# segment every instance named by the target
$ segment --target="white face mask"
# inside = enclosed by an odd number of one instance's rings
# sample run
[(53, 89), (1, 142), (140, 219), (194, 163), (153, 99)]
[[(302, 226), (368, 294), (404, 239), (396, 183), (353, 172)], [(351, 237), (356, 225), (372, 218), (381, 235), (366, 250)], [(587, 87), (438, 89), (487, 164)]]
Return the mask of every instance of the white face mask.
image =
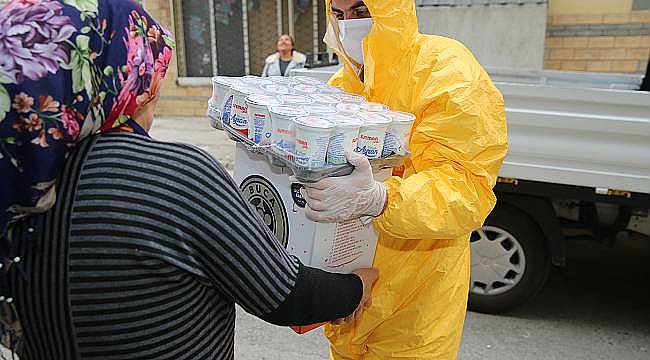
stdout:
[(371, 18), (361, 19), (339, 20), (338, 19), (339, 33), (340, 40), (347, 55), (362, 66), (364, 62), (363, 55), (363, 39), (370, 33), (373, 23)]

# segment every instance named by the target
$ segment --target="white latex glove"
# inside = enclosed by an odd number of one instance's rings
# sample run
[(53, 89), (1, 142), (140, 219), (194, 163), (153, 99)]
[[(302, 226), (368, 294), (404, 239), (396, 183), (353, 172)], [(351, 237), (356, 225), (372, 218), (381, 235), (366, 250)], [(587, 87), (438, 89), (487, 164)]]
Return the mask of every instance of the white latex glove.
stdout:
[(383, 183), (374, 180), (371, 166), (367, 158), (360, 154), (353, 152), (348, 155), (348, 160), (355, 168), (350, 175), (339, 177), (329, 177), (314, 183), (305, 183), (302, 191), (307, 203), (305, 209), (307, 218), (317, 222), (328, 223), (338, 223), (367, 216), (375, 217), (381, 215), (384, 209), (387, 197), (386, 188)]

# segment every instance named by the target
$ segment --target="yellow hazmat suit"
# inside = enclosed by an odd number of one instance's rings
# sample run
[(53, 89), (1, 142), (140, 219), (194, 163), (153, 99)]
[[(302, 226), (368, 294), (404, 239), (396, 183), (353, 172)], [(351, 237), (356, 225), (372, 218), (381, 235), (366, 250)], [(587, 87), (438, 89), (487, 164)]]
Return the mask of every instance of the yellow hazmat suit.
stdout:
[[(507, 133), (503, 98), (472, 54), (459, 42), (442, 37), (419, 34), (414, 0), (364, 0), (373, 18), (373, 28), (364, 41), (364, 83), (359, 80), (354, 66), (336, 42), (336, 19), (328, 13), (330, 24), (326, 41), (344, 60), (345, 66), (331, 78), (330, 83), (350, 92), (364, 95), (370, 101), (381, 102), (396, 110), (411, 112), (417, 116), (410, 142), (411, 157), (406, 163), (403, 174), (387, 179), (388, 202), (386, 211), (374, 221), (381, 233), (374, 264), (380, 270), (379, 279), (374, 288), (372, 306), (364, 312), (362, 320), (351, 325), (327, 326), (325, 332), (330, 342), (332, 359), (456, 359), (465, 316), (470, 274), (469, 234), (480, 227), (496, 202), (492, 189), (507, 149)], [(331, 0), (326, 0), (328, 12)]]

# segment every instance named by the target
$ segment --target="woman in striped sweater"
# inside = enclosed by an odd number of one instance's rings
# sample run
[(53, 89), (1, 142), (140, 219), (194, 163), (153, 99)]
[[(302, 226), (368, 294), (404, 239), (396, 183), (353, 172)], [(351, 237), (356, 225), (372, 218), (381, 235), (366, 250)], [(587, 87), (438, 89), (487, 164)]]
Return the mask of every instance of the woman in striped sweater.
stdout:
[(348, 275), (338, 275), (303, 266), (297, 259), (288, 255), (240, 194), (227, 172), (209, 155), (189, 145), (159, 142), (148, 137), (161, 82), (171, 59), (171, 40), (168, 33), (131, 0), (97, 1), (13, 0), (0, 10), (0, 131), (0, 292), (2, 340), (24, 359), (232, 359), (235, 302), (252, 314), (277, 325), (301, 325), (344, 318), (361, 313), (377, 273), (367, 268)]

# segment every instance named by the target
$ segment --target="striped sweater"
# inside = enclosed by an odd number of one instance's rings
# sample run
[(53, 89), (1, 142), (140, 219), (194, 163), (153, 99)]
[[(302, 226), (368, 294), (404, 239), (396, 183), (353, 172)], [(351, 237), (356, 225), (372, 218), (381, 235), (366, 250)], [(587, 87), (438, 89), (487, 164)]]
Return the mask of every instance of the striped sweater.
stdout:
[(95, 136), (81, 143), (68, 160), (59, 183), (55, 208), (41, 216), (42, 230), (35, 247), (22, 240), (33, 230), (31, 221), (20, 222), (11, 229), (23, 262), (26, 280), (16, 270), (10, 273), (16, 308), (22, 327), (20, 359), (232, 359), (233, 353), (235, 302), (251, 313), (278, 325), (299, 325), (330, 320), (350, 314), (361, 299), (361, 283), (356, 275), (335, 275), (306, 267), (286, 252), (243, 197), (227, 172), (209, 155), (191, 146), (160, 142), (134, 134), (110, 133)]

